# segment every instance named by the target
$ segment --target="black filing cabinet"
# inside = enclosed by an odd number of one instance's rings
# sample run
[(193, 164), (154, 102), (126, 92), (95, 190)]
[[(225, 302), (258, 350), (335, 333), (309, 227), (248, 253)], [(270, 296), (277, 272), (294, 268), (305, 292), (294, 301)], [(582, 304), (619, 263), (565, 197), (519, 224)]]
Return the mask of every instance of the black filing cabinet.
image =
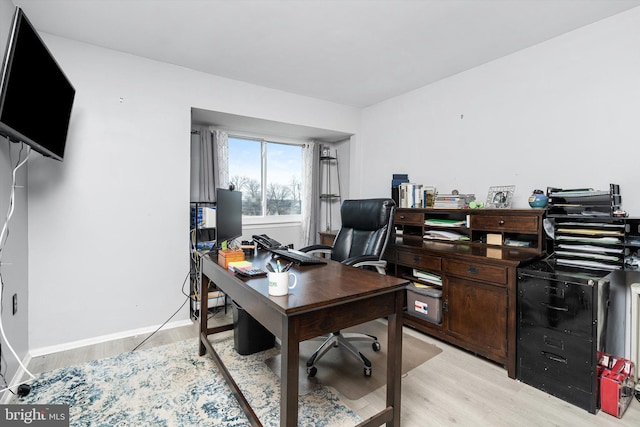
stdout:
[(552, 259), (540, 261), (518, 270), (517, 375), (519, 380), (593, 413), (598, 411), (597, 351), (605, 351), (605, 343), (609, 294), (609, 281), (605, 277), (609, 272), (581, 270), (557, 266)]

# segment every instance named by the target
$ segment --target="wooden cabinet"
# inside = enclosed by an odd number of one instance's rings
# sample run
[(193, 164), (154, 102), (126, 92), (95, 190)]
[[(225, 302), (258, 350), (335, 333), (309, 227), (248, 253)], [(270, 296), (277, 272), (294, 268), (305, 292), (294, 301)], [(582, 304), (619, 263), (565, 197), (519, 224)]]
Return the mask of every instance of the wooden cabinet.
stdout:
[(322, 231), (317, 234), (319, 234), (320, 244), (332, 246), (338, 231), (336, 230), (334, 231)]
[(445, 298), (448, 302), (447, 313), (447, 320), (444, 332), (450, 336), (462, 342), (469, 349), (506, 365), (507, 345), (506, 333), (507, 329), (508, 302), (505, 296), (505, 286), (496, 286), (488, 282), (482, 282), (455, 277), (447, 277), (445, 288)]
[[(395, 217), (396, 234), (385, 257), (390, 265), (389, 272), (424, 286), (429, 286), (442, 290), (442, 322), (437, 324), (412, 314), (412, 307), (408, 307), (404, 320), (406, 325), (471, 351), (505, 366), (511, 379), (516, 377), (516, 302), (517, 267), (542, 257), (544, 246), (542, 223), (544, 209), (513, 210), (501, 209), (405, 209), (397, 209)], [(430, 280), (433, 275), (440, 280)]]

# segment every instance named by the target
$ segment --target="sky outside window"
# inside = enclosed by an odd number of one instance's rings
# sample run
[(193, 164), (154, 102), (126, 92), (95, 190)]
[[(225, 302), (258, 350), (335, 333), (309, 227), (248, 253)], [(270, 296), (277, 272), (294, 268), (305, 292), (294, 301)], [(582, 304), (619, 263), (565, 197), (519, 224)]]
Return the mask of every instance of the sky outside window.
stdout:
[[(247, 139), (229, 137), (229, 180), (235, 185), (236, 189), (243, 192), (243, 215), (262, 215), (263, 210), (268, 215), (297, 215), (301, 214), (302, 166), (302, 146)], [(266, 182), (262, 183), (262, 149), (264, 143), (266, 153), (265, 154)], [(263, 191), (266, 195), (265, 206), (262, 206), (263, 202), (262, 197)]]

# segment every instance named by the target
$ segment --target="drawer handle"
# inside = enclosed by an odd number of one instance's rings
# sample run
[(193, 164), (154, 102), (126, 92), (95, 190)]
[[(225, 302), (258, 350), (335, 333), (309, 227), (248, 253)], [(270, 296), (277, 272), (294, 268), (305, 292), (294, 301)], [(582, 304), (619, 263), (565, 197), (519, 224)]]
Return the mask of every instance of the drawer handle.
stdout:
[(402, 215), (401, 214), (400, 219), (405, 219), (405, 217), (406, 216)]
[(476, 267), (472, 266), (468, 266), (467, 268), (467, 272), (470, 274), (475, 275), (479, 273), (479, 269)]
[(565, 364), (567, 364), (567, 359), (549, 352), (543, 351), (540, 353), (545, 357), (553, 361), (558, 362)]
[(569, 308), (565, 306), (566, 307), (558, 307), (551, 305), (547, 303), (541, 302), (540, 304), (547, 308), (552, 310), (568, 312), (569, 310)]
[(544, 343), (546, 346), (556, 348), (562, 350), (564, 349), (564, 343), (562, 340), (553, 338), (545, 335), (543, 339)]
[(505, 221), (503, 220), (499, 220), (498, 222), (498, 226), (499, 225), (501, 226), (505, 224)]

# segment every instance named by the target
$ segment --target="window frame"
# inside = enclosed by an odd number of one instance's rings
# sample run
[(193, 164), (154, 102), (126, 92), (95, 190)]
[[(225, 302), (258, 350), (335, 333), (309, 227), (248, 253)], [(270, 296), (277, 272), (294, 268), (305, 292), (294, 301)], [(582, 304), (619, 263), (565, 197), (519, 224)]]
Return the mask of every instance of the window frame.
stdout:
[[(249, 135), (244, 133), (232, 131), (228, 131), (228, 138), (240, 139), (261, 142), (261, 175), (262, 197), (261, 203), (262, 211), (261, 215), (242, 215), (243, 225), (277, 224), (284, 225), (288, 224), (297, 225), (302, 223), (302, 213), (293, 215), (266, 215), (267, 203), (267, 192), (266, 188), (267, 176), (267, 143), (299, 146), (302, 150), (307, 143), (300, 140), (289, 140), (261, 135)], [(301, 159), (301, 182), (304, 178), (303, 162)], [(301, 199), (306, 196), (301, 193)]]

